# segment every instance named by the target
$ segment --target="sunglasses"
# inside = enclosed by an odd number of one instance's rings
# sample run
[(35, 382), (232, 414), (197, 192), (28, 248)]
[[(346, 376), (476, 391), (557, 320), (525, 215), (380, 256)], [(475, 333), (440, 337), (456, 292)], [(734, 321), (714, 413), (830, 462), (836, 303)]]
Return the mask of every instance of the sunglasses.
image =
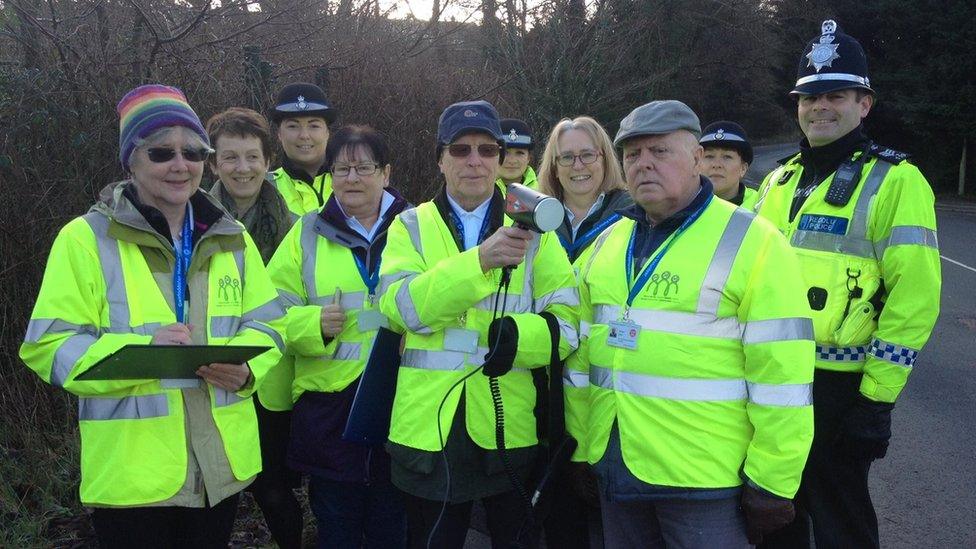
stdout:
[[(163, 163), (168, 162), (175, 158), (177, 150), (169, 148), (146, 148), (148, 159), (154, 163)], [(212, 151), (208, 149), (183, 149), (179, 152), (185, 160), (189, 162), (204, 162), (208, 157)]]
[[(472, 150), (472, 145), (466, 144), (452, 144), (447, 147), (450, 156), (457, 158), (465, 158), (469, 156)], [(479, 156), (483, 158), (491, 158), (499, 156), (501, 148), (498, 144), (481, 144), (476, 147)]]

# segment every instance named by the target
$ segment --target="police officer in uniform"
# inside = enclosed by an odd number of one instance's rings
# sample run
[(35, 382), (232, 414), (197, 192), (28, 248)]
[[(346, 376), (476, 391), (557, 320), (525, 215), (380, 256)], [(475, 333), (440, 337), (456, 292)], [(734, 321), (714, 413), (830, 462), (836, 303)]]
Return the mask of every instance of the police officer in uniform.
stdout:
[(752, 210), (758, 197), (757, 190), (746, 186), (743, 179), (753, 159), (753, 150), (743, 127), (735, 122), (727, 121), (717, 121), (706, 126), (699, 142), (704, 149), (704, 160), (703, 173), (713, 183), (715, 195), (736, 205)]
[(832, 19), (822, 23), (821, 34), (809, 42), (800, 58), (797, 81), (791, 95), (797, 100), (799, 125), (804, 134), (799, 153), (787, 159), (763, 181), (756, 212), (773, 222), (789, 239), (803, 265), (803, 276), (812, 313), (817, 347), (814, 385), (815, 437), (797, 500), (798, 520), (766, 541), (768, 546), (799, 547), (809, 545), (809, 525), (812, 521), (817, 547), (879, 547), (878, 525), (868, 489), (868, 474), (872, 461), (886, 456), (892, 409), (937, 319), (941, 279), (933, 193), (926, 179), (904, 154), (876, 144), (864, 134), (862, 123), (876, 100), (869, 83), (865, 53), (857, 41), (844, 33)]
[(308, 83), (292, 83), (283, 87), (279, 93), (271, 117), (275, 125), (284, 154), (282, 166), (273, 172), (276, 187), (283, 196), (290, 211), (297, 217), (321, 208), (331, 193), (332, 187), (331, 175), (324, 165), (325, 151), (329, 136), (329, 126), (335, 121), (337, 113), (319, 86)]
[(532, 167), (534, 143), (531, 130), (527, 123), (518, 119), (508, 118), (500, 120), (500, 124), (505, 145), (506, 153), (503, 162), (499, 168), (499, 175), (498, 182), (503, 188), (510, 183), (517, 183), (522, 184), (532, 189), (538, 189), (538, 182), (536, 173)]

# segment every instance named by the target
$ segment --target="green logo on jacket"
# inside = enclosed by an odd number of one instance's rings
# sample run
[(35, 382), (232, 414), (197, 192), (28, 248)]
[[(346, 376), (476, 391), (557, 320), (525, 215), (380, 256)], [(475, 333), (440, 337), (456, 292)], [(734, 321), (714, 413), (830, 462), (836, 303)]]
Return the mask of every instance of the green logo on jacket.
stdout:
[(229, 275), (226, 275), (218, 281), (218, 304), (222, 305), (235, 304), (240, 304), (240, 280), (237, 278), (233, 278)]

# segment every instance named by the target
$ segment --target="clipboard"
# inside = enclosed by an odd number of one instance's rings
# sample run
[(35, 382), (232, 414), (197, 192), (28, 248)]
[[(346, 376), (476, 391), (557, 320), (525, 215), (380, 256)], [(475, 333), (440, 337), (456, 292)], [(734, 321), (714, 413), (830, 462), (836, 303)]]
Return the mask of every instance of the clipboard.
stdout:
[(377, 332), (370, 355), (358, 385), (342, 437), (345, 441), (371, 445), (381, 445), (387, 441), (401, 357), (399, 352), (401, 335), (382, 326)]
[(199, 379), (195, 372), (200, 366), (212, 363), (241, 364), (259, 355), (272, 348), (268, 346), (176, 345), (158, 345), (128, 344), (101, 360), (76, 378), (80, 380), (162, 379)]

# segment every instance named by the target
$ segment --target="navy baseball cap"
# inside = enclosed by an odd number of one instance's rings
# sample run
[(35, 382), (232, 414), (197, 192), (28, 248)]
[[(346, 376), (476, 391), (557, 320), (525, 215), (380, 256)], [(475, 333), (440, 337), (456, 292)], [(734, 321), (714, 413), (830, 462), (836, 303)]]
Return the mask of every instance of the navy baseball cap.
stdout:
[(439, 145), (448, 145), (463, 134), (478, 132), (487, 133), (502, 144), (504, 142), (501, 130), (499, 116), (495, 108), (488, 101), (479, 100), (454, 103), (446, 108), (440, 116), (438, 125), (437, 140)]

